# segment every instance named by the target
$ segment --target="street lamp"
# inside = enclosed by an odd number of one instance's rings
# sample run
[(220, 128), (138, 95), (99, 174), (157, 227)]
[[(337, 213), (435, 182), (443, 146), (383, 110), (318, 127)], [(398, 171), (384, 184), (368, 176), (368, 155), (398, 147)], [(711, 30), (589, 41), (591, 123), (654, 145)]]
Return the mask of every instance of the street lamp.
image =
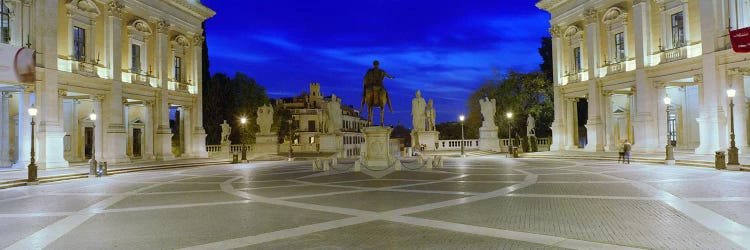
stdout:
[(670, 119), (670, 117), (671, 99), (667, 96), (663, 99), (665, 106), (666, 104), (666, 109), (667, 119), (666, 117), (667, 124), (666, 122), (667, 130), (667, 143), (665, 147), (665, 164), (670, 165), (674, 165), (675, 163), (674, 152), (673, 146), (671, 144), (671, 128), (669, 123)]
[(465, 156), (464, 143), (464, 119), (465, 119), (464, 115), (460, 115), (459, 118), (461, 125), (461, 145), (460, 143), (461, 151), (461, 156), (463, 157)]
[(28, 182), (33, 183), (37, 182), (37, 166), (35, 163), (35, 150), (34, 146), (35, 136), (34, 128), (35, 124), (34, 118), (37, 114), (37, 110), (32, 103), (32, 107), (28, 109), (28, 113), (31, 117), (31, 149), (30, 162), (28, 166)]
[(245, 144), (245, 139), (244, 135), (245, 125), (247, 122), (247, 121), (246, 117), (241, 117), (240, 120), (241, 126), (240, 135), (242, 144), (241, 147), (241, 160), (242, 162), (246, 162), (247, 161), (246, 154), (247, 150)]
[(509, 137), (508, 154), (512, 154), (513, 145), (512, 141), (511, 132), (512, 128), (511, 121), (513, 114), (512, 112), (507, 112), (506, 115), (507, 119), (508, 117), (508, 121), (509, 129), (508, 127)]
[(91, 150), (92, 155), (90, 160), (89, 161), (90, 168), (89, 175), (91, 176), (95, 176), (97, 171), (97, 162), (95, 158), (95, 153), (96, 143), (95, 139), (96, 129), (96, 123), (97, 115), (92, 109), (92, 111), (89, 115), (90, 120), (91, 120), (93, 125), (92, 132), (92, 152)]
[(730, 100), (730, 147), (728, 150), (728, 165), (740, 165), (738, 158), (738, 149), (735, 144), (734, 121), (734, 117), (733, 112), (734, 106), (733, 99), (737, 91), (731, 88), (727, 90), (727, 95)]

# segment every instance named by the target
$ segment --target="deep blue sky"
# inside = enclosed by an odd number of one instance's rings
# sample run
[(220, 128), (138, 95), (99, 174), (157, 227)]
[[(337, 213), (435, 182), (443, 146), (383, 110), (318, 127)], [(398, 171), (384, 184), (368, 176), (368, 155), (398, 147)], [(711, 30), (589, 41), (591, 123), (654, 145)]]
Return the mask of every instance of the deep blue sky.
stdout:
[(535, 71), (542, 60), (537, 52), (541, 37), (547, 36), (549, 15), (534, 6), (535, 0), (329, 0), (313, 1), (279, 0), (202, 0), (203, 4), (216, 11), (217, 15), (208, 20), (206, 25), (211, 74), (222, 72), (232, 75), (236, 72), (244, 72), (266, 88), (271, 98), (293, 96), (307, 90), (310, 82), (320, 82), (323, 94), (341, 96), (344, 103), (359, 107), (362, 89), (362, 79), (373, 60), (379, 60), (383, 69), (397, 79), (384, 81), (394, 105), (394, 114), (386, 113), (386, 123), (395, 125), (398, 121), (411, 128), (411, 100), (416, 90), (422, 90), (422, 97), (435, 99), (438, 123), (457, 120), (458, 115), (466, 112), (467, 97), (497, 70)]

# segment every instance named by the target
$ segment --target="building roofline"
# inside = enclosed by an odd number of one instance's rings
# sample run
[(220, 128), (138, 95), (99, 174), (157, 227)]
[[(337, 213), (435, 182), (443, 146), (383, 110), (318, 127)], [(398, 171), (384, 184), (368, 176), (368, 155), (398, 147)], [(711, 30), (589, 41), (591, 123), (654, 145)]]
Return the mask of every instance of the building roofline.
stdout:
[(566, 1), (567, 0), (540, 0), (534, 5), (538, 8), (549, 12), (554, 8)]
[(200, 0), (169, 0), (165, 1), (195, 16), (202, 18), (203, 20), (208, 19), (216, 15), (216, 12), (211, 9), (200, 3)]

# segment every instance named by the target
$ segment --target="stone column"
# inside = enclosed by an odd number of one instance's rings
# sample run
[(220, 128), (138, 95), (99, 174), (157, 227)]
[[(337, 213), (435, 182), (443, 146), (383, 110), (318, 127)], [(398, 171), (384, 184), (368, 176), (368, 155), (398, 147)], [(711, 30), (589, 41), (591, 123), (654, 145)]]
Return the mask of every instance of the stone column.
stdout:
[(700, 12), (701, 14), (700, 23), (701, 27), (702, 65), (703, 72), (702, 73), (703, 82), (700, 94), (701, 98), (699, 116), (697, 120), (699, 124), (700, 146), (694, 150), (696, 154), (712, 154), (716, 151), (721, 149), (720, 138), (728, 138), (727, 130), (721, 126), (727, 115), (719, 100), (726, 100), (726, 94), (721, 91), (723, 86), (721, 83), (717, 65), (718, 63), (716, 54), (714, 53), (717, 49), (716, 43), (715, 16), (715, 7), (713, 1), (699, 1)]
[(154, 132), (155, 134), (154, 127), (154, 118), (153, 106), (154, 106), (152, 101), (144, 101), (144, 106), (145, 110), (144, 115), (144, 119), (143, 121), (145, 126), (144, 129), (144, 142), (141, 144), (144, 146), (144, 150), (142, 159), (147, 160), (154, 159)]
[(612, 109), (612, 101), (613, 91), (604, 91), (603, 94), (603, 98), (602, 102), (604, 110), (604, 114), (603, 121), (605, 126), (605, 130), (606, 138), (604, 147), (606, 151), (618, 151), (618, 144), (615, 138), (615, 125), (616, 121), (613, 114)]
[(749, 152), (747, 130), (747, 121), (748, 117), (746, 101), (746, 96), (744, 82), (744, 76), (743, 72), (736, 70), (730, 70), (730, 75), (731, 87), (736, 90), (736, 95), (734, 99), (734, 123), (736, 147), (738, 148), (740, 153)]
[[(638, 100), (634, 102), (634, 109), (631, 109), (631, 113), (634, 117), (633, 121), (634, 133), (632, 142), (634, 151), (647, 152), (652, 152), (658, 149), (658, 141), (655, 129), (657, 125), (656, 120), (654, 98), (652, 93), (654, 90), (649, 81), (647, 73), (645, 69), (650, 64), (651, 44), (651, 34), (652, 30), (648, 28), (635, 29), (634, 35), (635, 41), (636, 69), (635, 71), (636, 77), (636, 88), (634, 98)], [(633, 23), (635, 27), (651, 27), (650, 8), (650, 1), (640, 0), (635, 0), (633, 7)]]
[(58, 89), (58, 98), (57, 96), (58, 104), (58, 119), (59, 123), (63, 130), (64, 131), (65, 131), (64, 122), (64, 107), (63, 100), (64, 102), (64, 97), (67, 96), (67, 90), (63, 89)]
[(124, 121), (123, 123), (124, 127), (126, 143), (126, 154), (128, 157), (132, 157), (132, 141), (133, 139), (129, 125), (129, 105), (127, 104), (127, 100), (126, 98), (122, 98), (123, 119)]
[(11, 165), (10, 150), (10, 144), (9, 131), (6, 127), (10, 125), (9, 106), (9, 100), (11, 96), (9, 92), (0, 92), (0, 124), (2, 128), (0, 131), (0, 167), (7, 167)]
[(562, 32), (558, 26), (553, 26), (549, 31), (552, 37), (552, 55), (553, 67), (554, 105), (554, 119), (551, 126), (552, 134), (552, 142), (550, 146), (550, 151), (557, 151), (565, 148), (566, 135), (565, 110), (566, 108), (561, 87), (562, 67), (564, 65), (562, 53), (562, 45), (561, 32)]
[(38, 34), (36, 48), (40, 53), (37, 57), (37, 63), (42, 67), (37, 67), (37, 75), (43, 81), (37, 81), (35, 88), (35, 103), (38, 110), (38, 128), (36, 136), (38, 144), (36, 150), (38, 155), (37, 162), (39, 170), (54, 168), (67, 167), (68, 163), (64, 158), (63, 138), (65, 133), (58, 119), (58, 74), (57, 69), (58, 41), (58, 0), (49, 0), (47, 1), (35, 1), (36, 11), (34, 19), (39, 25), (34, 25), (35, 32)]
[[(656, 94), (655, 98), (657, 114), (657, 127), (656, 131), (657, 133), (658, 145), (663, 146), (661, 150), (657, 151), (663, 152), (666, 150), (665, 147), (667, 144), (667, 117), (666, 110), (667, 106), (663, 103), (663, 98), (667, 96), (666, 88), (668, 84), (664, 83), (656, 83), (655, 86), (656, 90)], [(669, 112), (673, 114), (677, 111), (673, 109)]]
[(107, 17), (105, 17), (105, 40), (105, 60), (109, 75), (109, 78), (118, 81), (122, 81), (122, 41), (121, 37), (122, 33), (122, 16), (124, 7), (118, 0), (107, 3)]
[(124, 121), (122, 97), (122, 85), (123, 83), (118, 80), (114, 80), (110, 86), (110, 91), (105, 97), (103, 104), (102, 111), (104, 113), (99, 113), (104, 124), (104, 143), (103, 160), (111, 164), (116, 163), (130, 162), (130, 158), (126, 155), (127, 149), (127, 134), (125, 128)]
[(18, 125), (16, 132), (18, 135), (18, 159), (13, 167), (20, 168), (26, 168), (30, 162), (31, 142), (31, 118), (29, 115), (27, 110), (32, 106), (30, 101), (33, 90), (33, 87), (28, 87), (25, 91), (17, 92), (18, 98), (18, 108), (19, 112), (18, 119)]
[(206, 158), (208, 157), (208, 153), (206, 150), (206, 134), (203, 126), (202, 87), (203, 82), (202, 65), (202, 57), (203, 53), (202, 48), (204, 37), (200, 36), (196, 36), (193, 40), (193, 56), (195, 65), (194, 69), (195, 73), (194, 87), (196, 88), (193, 103), (192, 115), (193, 121), (193, 127), (190, 131), (192, 134), (192, 144), (193, 150), (192, 149), (193, 157)]
[(566, 103), (567, 113), (566, 111), (567, 129), (568, 129), (566, 137), (567, 138), (566, 145), (566, 149), (568, 150), (577, 148), (577, 144), (576, 131), (578, 129), (577, 122), (577, 100), (574, 98), (565, 101)]
[(155, 114), (155, 124), (157, 124), (154, 146), (154, 152), (156, 160), (169, 160), (174, 159), (171, 146), (171, 142), (172, 134), (169, 125), (168, 84), (168, 62), (173, 59), (169, 57), (168, 48), (168, 34), (170, 25), (165, 20), (157, 20), (157, 26), (155, 56), (160, 60), (155, 60), (156, 76), (159, 78), (160, 88), (156, 93)]
[[(103, 138), (104, 132), (102, 114), (102, 102), (104, 99), (104, 95), (92, 95), (91, 100), (93, 104), (93, 113), (97, 114), (97, 118), (94, 122), (95, 127), (93, 132), (94, 134), (94, 148), (95, 158), (99, 161), (103, 160), (103, 151), (104, 149), (102, 143), (104, 141)], [(117, 143), (122, 143), (121, 141)]]
[(71, 135), (71, 146), (73, 149), (73, 154), (75, 159), (79, 161), (83, 161), (84, 157), (78, 149), (80, 144), (80, 137), (81, 137), (80, 133), (81, 131), (79, 127), (79, 108), (80, 102), (78, 99), (74, 99), (72, 105), (72, 112), (73, 117), (71, 120), (71, 128), (77, 132), (73, 135)]
[(192, 134), (189, 129), (193, 126), (191, 114), (191, 106), (183, 106), (182, 109), (181, 116), (182, 122), (181, 135), (183, 139), (181, 146), (186, 157), (193, 157), (193, 149), (194, 151), (192, 140)]

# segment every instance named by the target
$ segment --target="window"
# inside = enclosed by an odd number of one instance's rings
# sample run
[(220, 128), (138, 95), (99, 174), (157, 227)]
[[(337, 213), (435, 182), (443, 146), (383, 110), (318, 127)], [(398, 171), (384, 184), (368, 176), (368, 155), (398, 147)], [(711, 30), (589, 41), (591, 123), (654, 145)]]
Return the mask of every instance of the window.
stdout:
[(136, 44), (132, 44), (131, 47), (131, 72), (134, 73), (140, 73), (142, 68), (141, 67), (141, 48), (140, 46)]
[(675, 48), (681, 47), (685, 45), (685, 37), (684, 20), (684, 16), (682, 11), (676, 13), (671, 15), (671, 19), (672, 41), (672, 47)]
[(308, 131), (312, 131), (310, 132), (316, 131), (315, 128), (316, 122), (313, 120), (309, 120), (308, 123)]
[(10, 41), (10, 9), (5, 5), (5, 1), (1, 0), (0, 3), (0, 42), (3, 43), (9, 43)]
[(625, 61), (626, 57), (625, 47), (624, 34), (625, 33), (621, 32), (614, 35), (615, 55), (615, 60), (616, 62), (620, 62)]
[(174, 57), (174, 80), (177, 82), (181, 82), (182, 78), (181, 79), (182, 72), (182, 68), (181, 57), (176, 57), (178, 56)]
[(581, 48), (579, 47), (577, 47), (573, 49), (574, 65), (574, 67), (575, 73), (580, 72), (581, 72), (582, 67), (581, 56)]
[(84, 61), (85, 59), (85, 38), (86, 40), (85, 33), (85, 29), (75, 26), (73, 28), (73, 56), (75, 60), (80, 61)]

